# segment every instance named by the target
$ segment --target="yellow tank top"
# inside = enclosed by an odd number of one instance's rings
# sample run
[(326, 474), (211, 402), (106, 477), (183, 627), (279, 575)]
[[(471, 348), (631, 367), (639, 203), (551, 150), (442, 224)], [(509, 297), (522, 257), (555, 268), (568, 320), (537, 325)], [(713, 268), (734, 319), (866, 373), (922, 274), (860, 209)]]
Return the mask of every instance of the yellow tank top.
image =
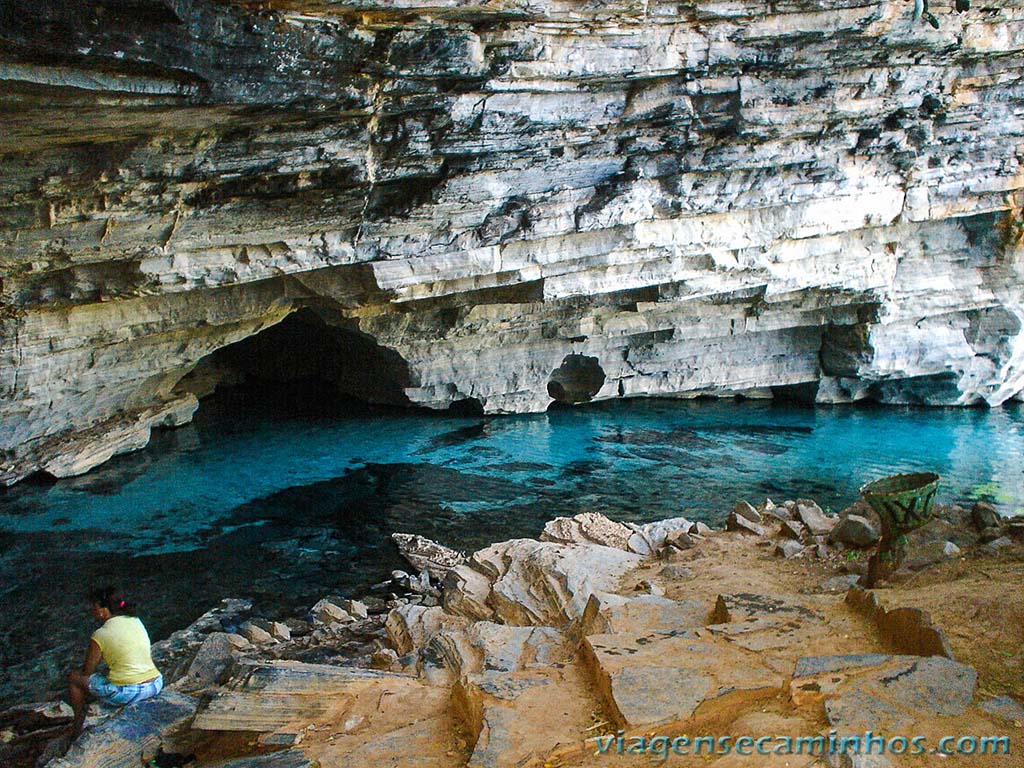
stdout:
[(103, 659), (109, 667), (109, 682), (116, 685), (127, 685), (141, 683), (155, 678), (159, 673), (152, 660), (149, 636), (143, 624), (136, 616), (113, 616), (92, 634), (92, 638), (100, 647)]

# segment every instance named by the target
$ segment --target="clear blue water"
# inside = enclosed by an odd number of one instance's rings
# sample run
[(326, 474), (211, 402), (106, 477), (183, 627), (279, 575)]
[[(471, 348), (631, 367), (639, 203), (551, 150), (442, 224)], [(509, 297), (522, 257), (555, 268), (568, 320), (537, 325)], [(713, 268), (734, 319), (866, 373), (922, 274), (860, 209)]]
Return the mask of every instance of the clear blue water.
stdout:
[[(736, 501), (810, 497), (836, 512), (856, 500), (860, 484), (894, 472), (930, 470), (941, 474), (940, 501), (994, 500), (1007, 515), (1024, 511), (1024, 412), (1019, 405), (1000, 409), (810, 408), (754, 401), (621, 401), (530, 416), (491, 418), (340, 406), (324, 412), (322, 392), (302, 398), (238, 391), (206, 400), (192, 425), (156, 435), (148, 450), (120, 458), (85, 476), (50, 484), (23, 484), (0, 494), (0, 599), (21, 609), (0, 615), (0, 698), (25, 699), (52, 689), (62, 668), (76, 660), (89, 629), (81, 597), (95, 582), (119, 581), (141, 598), (145, 620), (157, 638), (184, 625), (223, 596), (254, 596), (267, 614), (284, 614), (327, 593), (357, 593), (401, 565), (388, 536), (393, 531), (418, 532), (468, 551), (502, 538), (536, 534), (550, 518), (592, 509), (622, 520), (646, 521), (681, 514), (716, 524)], [(317, 403), (313, 409), (295, 410), (295, 401)]]

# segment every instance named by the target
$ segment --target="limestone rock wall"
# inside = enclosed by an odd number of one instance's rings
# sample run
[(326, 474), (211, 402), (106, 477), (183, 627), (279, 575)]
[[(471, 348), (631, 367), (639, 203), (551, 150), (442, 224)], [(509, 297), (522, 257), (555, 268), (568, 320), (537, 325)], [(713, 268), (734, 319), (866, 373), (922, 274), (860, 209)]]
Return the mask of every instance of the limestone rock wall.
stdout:
[(963, 14), (942, 0), (931, 3), (939, 30), (913, 18), (913, 3), (866, 0), (806, 0), (713, 2), (505, 0), (479, 5), (452, 0), (285, 0), (260, 3), (208, 0), (8, 0), (0, 9), (0, 480), (9, 484), (41, 468), (62, 477), (145, 443), (151, 426), (185, 422), (221, 375), (210, 354), (305, 310), (401, 361), (400, 401), (439, 408), (467, 399), (489, 413), (542, 411), (553, 399), (791, 393), (829, 403), (859, 399), (940, 404), (1002, 403), (1024, 389), (1022, 202), (1024, 1), (974, 0)]

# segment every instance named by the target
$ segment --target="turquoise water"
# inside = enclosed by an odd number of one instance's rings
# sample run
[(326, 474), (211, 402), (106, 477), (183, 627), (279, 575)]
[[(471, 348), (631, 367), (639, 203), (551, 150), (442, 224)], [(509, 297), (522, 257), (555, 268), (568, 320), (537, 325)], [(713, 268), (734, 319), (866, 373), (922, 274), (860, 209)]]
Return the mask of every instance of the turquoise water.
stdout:
[[(468, 551), (500, 538), (538, 534), (546, 519), (592, 509), (617, 519), (643, 521), (679, 515), (719, 523), (735, 501), (811, 497), (836, 512), (854, 501), (862, 483), (893, 472), (931, 470), (941, 474), (940, 501), (994, 500), (1007, 515), (1024, 510), (1024, 415), (1019, 405), (1001, 409), (810, 408), (754, 401), (622, 401), (531, 416), (491, 418), (339, 406), (323, 411), (328, 395), (312, 391), (301, 397), (237, 391), (205, 401), (193, 425), (157, 434), (148, 450), (116, 459), (86, 476), (50, 484), (22, 484), (0, 495), (0, 600), (27, 609), (0, 616), (0, 697), (24, 698), (44, 692), (78, 653), (89, 628), (80, 596), (95, 582), (119, 581), (141, 598), (154, 637), (184, 625), (223, 596), (254, 596), (268, 615), (287, 613), (327, 593), (356, 593), (401, 565), (388, 537), (392, 531), (417, 532)], [(295, 410), (295, 401), (317, 403), (316, 409)]]

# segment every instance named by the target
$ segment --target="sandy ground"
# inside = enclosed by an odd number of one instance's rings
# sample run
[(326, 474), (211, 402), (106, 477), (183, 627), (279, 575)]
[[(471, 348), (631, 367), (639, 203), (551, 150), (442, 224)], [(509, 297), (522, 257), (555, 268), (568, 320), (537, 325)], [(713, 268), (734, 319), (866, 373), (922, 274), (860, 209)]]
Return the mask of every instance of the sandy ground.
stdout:
[(964, 558), (923, 571), (907, 581), (876, 592), (887, 607), (894, 605), (922, 608), (930, 613), (935, 623), (945, 630), (957, 660), (975, 667), (979, 673), (979, 694), (1010, 695), (1019, 700), (1024, 699), (1024, 547), (1019, 545), (999, 553)]

